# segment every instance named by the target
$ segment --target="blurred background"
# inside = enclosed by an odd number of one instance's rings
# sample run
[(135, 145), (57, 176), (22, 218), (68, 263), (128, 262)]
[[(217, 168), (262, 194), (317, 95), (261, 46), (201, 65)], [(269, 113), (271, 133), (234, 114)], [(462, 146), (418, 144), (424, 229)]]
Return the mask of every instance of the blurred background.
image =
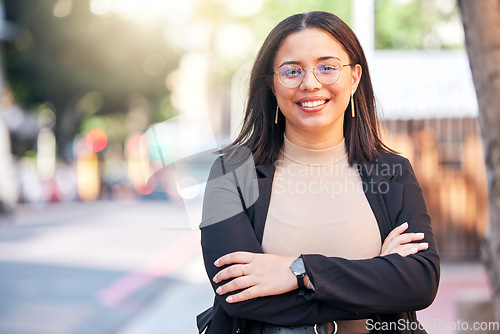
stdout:
[[(314, 10), (332, 11), (355, 29), (367, 55), (387, 144), (411, 160), (425, 195), (443, 262), (443, 275), (437, 299), (430, 308), (418, 313), (429, 333), (454, 333), (459, 314), (457, 306), (463, 295), (489, 295), (490, 287), (480, 260), (480, 245), (488, 225), (487, 189), (482, 145), (477, 120), (478, 108), (465, 47), (463, 29), (455, 0), (182, 0), (4, 0), (0, 2), (1, 69), (0, 76), (0, 334), (117, 333), (196, 333), (194, 316), (210, 306), (213, 295), (203, 268), (196, 222), (199, 212), (199, 190), (183, 192), (176, 180), (181, 171), (172, 166), (178, 159), (228, 144), (240, 127), (251, 64), (266, 35), (279, 21), (292, 14)], [(192, 176), (184, 190), (197, 185), (198, 176)], [(158, 170), (164, 174), (148, 183)], [(195, 170), (181, 172), (196, 175)]]

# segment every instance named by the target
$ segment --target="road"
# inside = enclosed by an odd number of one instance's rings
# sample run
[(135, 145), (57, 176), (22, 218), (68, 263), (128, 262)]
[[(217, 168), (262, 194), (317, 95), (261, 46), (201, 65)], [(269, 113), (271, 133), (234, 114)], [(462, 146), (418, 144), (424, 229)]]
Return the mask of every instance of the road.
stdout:
[(196, 333), (195, 316), (211, 305), (213, 295), (203, 268), (199, 238), (199, 231), (188, 230), (189, 223), (183, 206), (162, 201), (145, 201), (130, 203), (106, 202), (53, 204), (46, 206), (22, 206), (9, 221), (0, 219), (0, 334), (156, 334)]
[[(10, 220), (0, 219), (0, 334), (196, 334), (195, 316), (211, 305), (213, 295), (203, 267), (198, 230), (188, 229), (193, 216), (187, 215), (184, 205), (161, 201), (142, 201), (129, 203), (109, 202), (52, 204), (45, 206), (22, 206)], [(492, 293), (485, 272), (480, 263), (442, 263), (440, 287), (435, 301), (428, 309), (418, 312), (418, 317), (430, 334), (453, 334), (458, 317), (456, 310), (456, 300), (464, 293), (485, 294)]]

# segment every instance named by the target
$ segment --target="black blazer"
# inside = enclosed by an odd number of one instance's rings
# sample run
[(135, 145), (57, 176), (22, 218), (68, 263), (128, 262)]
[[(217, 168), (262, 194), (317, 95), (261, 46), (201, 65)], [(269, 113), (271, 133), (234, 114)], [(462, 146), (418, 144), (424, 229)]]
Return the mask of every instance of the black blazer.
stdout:
[[(307, 274), (315, 287), (315, 291), (309, 291), (304, 295), (295, 290), (284, 294), (259, 298), (232, 304), (225, 302), (225, 296), (215, 295), (213, 307), (198, 316), (198, 325), (201, 331), (208, 324), (206, 334), (245, 333), (247, 321), (289, 326), (323, 323), (334, 320), (372, 318), (374, 328), (391, 328), (383, 333), (426, 333), (417, 328), (415, 311), (429, 307), (437, 294), (440, 272), (438, 251), (421, 188), (407, 159), (394, 154), (380, 152), (380, 157), (376, 162), (357, 165), (363, 182), (365, 194), (377, 220), (382, 242), (396, 226), (405, 222), (409, 224), (407, 232), (425, 232), (424, 242), (429, 242), (429, 249), (403, 258), (398, 253), (364, 260), (351, 260), (314, 254), (302, 254)], [(263, 252), (261, 245), (270, 198), (275, 165), (258, 165), (256, 169), (259, 195), (256, 201), (248, 209), (218, 223), (201, 226), (201, 242), (206, 270), (214, 290), (225, 282), (215, 284), (211, 279), (220, 269), (213, 265), (214, 261), (221, 256), (236, 251)], [(219, 189), (210, 192), (210, 205), (226, 206), (229, 200), (241, 204), (243, 197), (238, 186), (238, 191)], [(212, 167), (211, 177), (228, 173), (228, 166)]]

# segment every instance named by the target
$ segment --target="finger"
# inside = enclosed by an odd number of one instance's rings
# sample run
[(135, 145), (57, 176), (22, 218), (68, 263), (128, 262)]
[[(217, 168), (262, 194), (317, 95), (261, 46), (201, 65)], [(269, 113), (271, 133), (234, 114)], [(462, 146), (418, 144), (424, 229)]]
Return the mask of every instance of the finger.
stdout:
[(403, 232), (408, 229), (408, 223), (406, 222), (393, 229), (385, 239), (382, 246), (381, 251), (381, 255), (384, 255), (389, 254), (391, 249), (393, 249), (398, 246), (398, 244), (396, 238), (397, 238), (404, 233)]
[(214, 262), (215, 267), (220, 267), (224, 265), (236, 263), (249, 263), (254, 253), (239, 251), (227, 254), (221, 257)]
[(391, 254), (395, 254), (396, 253), (402, 256), (403, 257), (405, 257), (409, 255), (414, 254), (418, 252), (418, 246), (414, 244), (404, 244), (406, 245), (402, 245), (392, 251), (391, 250)]
[(404, 244), (410, 243), (414, 241), (422, 240), (424, 237), (425, 236), (424, 233), (404, 233), (394, 238), (392, 242), (395, 244), (403, 245)]
[(222, 270), (221, 270), (214, 276), (213, 281), (216, 283), (232, 278), (240, 277), (246, 275), (250, 273), (248, 265), (245, 265), (245, 267), (243, 270), (243, 265), (239, 264), (234, 264)]
[(417, 243), (419, 244), (413, 243), (408, 244), (402, 245), (390, 253), (396, 253), (404, 257), (409, 256), (407, 255), (415, 254), (420, 251), (426, 250), (428, 247), (428, 243)]
[(388, 235), (384, 241), (384, 243), (389, 242), (395, 237), (403, 233), (408, 227), (408, 223), (406, 222), (398, 226), (391, 231)]
[(425, 242), (426, 243), (421, 243), (417, 244), (418, 246), (419, 251), (428, 249), (429, 244)]
[(227, 283), (218, 287), (215, 292), (220, 295), (223, 295), (237, 290), (241, 290), (246, 289), (253, 286), (254, 284), (253, 280), (251, 277), (247, 276), (243, 276), (234, 279)]
[(401, 252), (400, 255), (404, 257), (406, 257), (410, 255), (415, 254), (418, 252), (418, 247), (406, 247), (406, 249)]
[(401, 234), (408, 229), (408, 225), (409, 226), (407, 222), (404, 222), (404, 223), (400, 225), (395, 228), (389, 233), (388, 238), (389, 236), (393, 237)]
[(229, 296), (226, 298), (226, 302), (231, 303), (241, 302), (247, 300), (255, 298), (260, 297), (260, 288), (257, 286), (253, 286), (246, 289), (239, 293)]
[(424, 237), (424, 233), (405, 233), (395, 237), (389, 242), (383, 245), (381, 252), (381, 255), (385, 255), (393, 253), (397, 253), (398, 248), (403, 245), (409, 244), (415, 241), (422, 240)]

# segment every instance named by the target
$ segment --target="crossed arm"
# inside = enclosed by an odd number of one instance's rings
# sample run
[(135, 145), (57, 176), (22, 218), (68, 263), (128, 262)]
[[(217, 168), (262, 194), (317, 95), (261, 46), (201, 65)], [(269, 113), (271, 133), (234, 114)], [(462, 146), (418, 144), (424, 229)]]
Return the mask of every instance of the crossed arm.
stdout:
[[(396, 228), (385, 238), (379, 257), (363, 260), (349, 260), (319, 255), (303, 255), (307, 275), (316, 289), (302, 296), (297, 293), (297, 281), (289, 267), (294, 258), (264, 254), (247, 215), (243, 211), (220, 222), (202, 228), (202, 245), (206, 269), (221, 306), (231, 316), (244, 318), (282, 325), (292, 325), (367, 317), (370, 313), (393, 313), (411, 311), (427, 307), (432, 301), (436, 293), (439, 277), (439, 259), (429, 217), (426, 210), (422, 194), (409, 163), (405, 163), (405, 169), (400, 181), (408, 195), (403, 197), (403, 203), (395, 222)], [(224, 208), (232, 200), (235, 207), (241, 207), (237, 192), (226, 185), (214, 190), (206, 205), (214, 204)]]
[[(381, 312), (389, 313), (402, 312), (425, 307), (430, 302), (427, 298), (436, 282), (432, 282), (433, 273), (429, 263), (423, 255), (429, 251), (419, 251), (427, 245), (421, 245), (417, 254), (413, 254), (403, 257), (399, 254), (389, 254), (372, 259), (351, 261), (338, 258), (329, 258), (318, 255), (303, 255), (307, 272), (311, 274), (316, 291), (305, 296), (297, 294), (297, 280), (288, 268), (293, 258), (283, 258), (268, 254), (264, 254), (245, 213), (242, 213), (230, 220), (202, 228), (202, 246), (207, 272), (210, 278), (217, 276), (218, 283), (211, 281), (214, 290), (223, 287), (217, 294), (217, 299), (224, 310), (231, 316), (249, 319), (287, 326), (311, 323), (327, 322), (332, 320), (366, 318), (372, 313)], [(419, 235), (402, 232), (406, 226), (401, 226), (399, 231), (395, 230), (392, 238), (387, 237), (382, 252), (389, 252), (405, 245), (403, 238), (420, 239)], [(244, 280), (241, 286), (231, 284), (236, 278), (240, 278), (243, 273), (250, 276), (250, 280)], [(245, 298), (230, 300), (229, 296), (241, 294)], [(408, 250), (404, 246), (399, 251), (414, 252), (414, 246)], [(242, 271), (242, 264), (246, 266), (251, 263), (251, 267)], [(326, 268), (332, 273), (320, 273)], [(220, 276), (221, 272), (227, 269), (225, 276)], [(353, 287), (345, 286), (352, 281)], [(365, 302), (374, 299), (373, 303)]]
[[(232, 303), (239, 302), (259, 297), (281, 294), (297, 289), (298, 287), (297, 279), (290, 269), (290, 266), (295, 257), (288, 257), (269, 254), (254, 253), (240, 251), (225, 255), (216, 260), (214, 264), (217, 268), (228, 266), (220, 271), (212, 278), (215, 283), (219, 283), (226, 280), (230, 281), (218, 287), (215, 292), (221, 295), (230, 294), (226, 298), (227, 303)], [(414, 242), (424, 239), (424, 233), (403, 233), (409, 227), (407, 222), (397, 227), (387, 236), (382, 246), (380, 256), (383, 256), (396, 253), (403, 257), (413, 254), (428, 248), (428, 243), (424, 242), (418, 243)], [(310, 278), (306, 275), (304, 279), (307, 286)], [(235, 293), (238, 289), (243, 291)]]
[[(245, 301), (230, 303), (226, 301), (227, 295), (216, 295), (219, 304), (229, 316), (254, 320), (278, 325), (289, 326), (312, 323), (322, 323), (337, 319), (352, 319), (356, 317), (355, 312), (345, 310), (337, 305), (330, 305), (325, 302), (308, 300), (294, 291), (275, 295), (249, 299)], [(212, 224), (201, 229), (201, 238), (203, 255), (208, 276), (213, 278), (223, 267), (215, 267), (214, 262), (221, 256), (234, 252), (242, 251), (254, 254), (263, 254), (263, 250), (255, 235), (247, 215), (243, 212), (231, 218), (216, 224)], [(211, 280), (212, 286), (214, 290), (229, 281), (223, 281), (216, 283)]]

